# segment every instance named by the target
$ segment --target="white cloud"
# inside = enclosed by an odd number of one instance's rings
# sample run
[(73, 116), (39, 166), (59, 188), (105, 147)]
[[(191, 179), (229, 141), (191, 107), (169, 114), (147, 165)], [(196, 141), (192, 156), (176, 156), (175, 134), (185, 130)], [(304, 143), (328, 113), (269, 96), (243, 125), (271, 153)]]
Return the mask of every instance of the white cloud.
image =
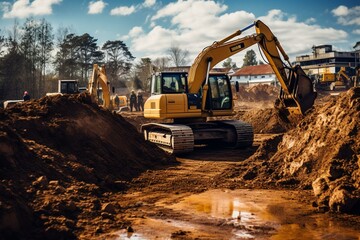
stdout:
[(129, 35), (131, 37), (137, 37), (143, 33), (143, 29), (141, 27), (137, 26), (134, 27), (130, 30)]
[(129, 6), (131, 7), (124, 6), (120, 6), (122, 7), (118, 7), (111, 10), (110, 14), (113, 15), (117, 15), (126, 16), (131, 14), (135, 12), (136, 11), (135, 6)]
[[(313, 24), (317, 19), (309, 19), (305, 22), (299, 22), (295, 16), (290, 16), (286, 13), (278, 9), (271, 10), (264, 16), (255, 16), (253, 13), (244, 11), (227, 11), (228, 7), (220, 2), (210, 1), (189, 0), (169, 3), (152, 16), (149, 26), (152, 29), (145, 33), (143, 28), (141, 34), (132, 36), (129, 31), (127, 36), (130, 42), (130, 48), (135, 56), (148, 57), (153, 58), (157, 56), (165, 56), (170, 46), (176, 44), (181, 48), (189, 51), (190, 64), (201, 51), (207, 46), (226, 37), (234, 32), (251, 24), (257, 19), (262, 20), (271, 30), (279, 40), (285, 51), (290, 57), (291, 61), (295, 60), (295, 56), (311, 53), (311, 47), (314, 45), (344, 43), (349, 35), (344, 31), (328, 27), (328, 28)], [(247, 50), (253, 49), (257, 51), (258, 47), (254, 46), (230, 57), (236, 62), (238, 66), (241, 66), (243, 58)], [(252, 28), (242, 34), (243, 37), (254, 33), (256, 29)], [(257, 60), (262, 60), (259, 54)]]
[(346, 7), (346, 6), (341, 5), (331, 11), (336, 18), (337, 16), (337, 22), (342, 25), (360, 25), (360, 6), (356, 6), (351, 8)]
[(101, 0), (97, 1), (91, 1), (89, 4), (88, 9), (89, 7), (88, 14), (99, 14), (103, 12), (103, 10), (107, 4), (108, 3), (106, 3)]
[(312, 17), (310, 18), (305, 20), (306, 25), (307, 24), (311, 24), (316, 22), (316, 19)]
[(349, 10), (348, 7), (341, 5), (339, 6), (335, 9), (332, 10), (331, 12), (332, 12), (334, 16), (345, 16), (349, 14)]
[(142, 3), (143, 7), (151, 7), (156, 4), (156, 0), (145, 0), (143, 4)]
[(32, 15), (36, 16), (39, 15), (47, 15), (52, 14), (52, 5), (61, 3), (63, 1), (61, 0), (35, 0), (30, 3), (30, 1), (28, 0), (17, 0), (11, 7), (8, 5), (3, 5), (4, 14), (3, 17), (6, 18), (24, 18), (28, 17)]
[(284, 49), (291, 58), (293, 58), (297, 55), (304, 53), (310, 53), (311, 46), (316, 45), (329, 44), (340, 43), (345, 41), (348, 35), (345, 31), (336, 29), (329, 27), (326, 28), (316, 25), (307, 24), (302, 22), (298, 22), (293, 18), (286, 18), (284, 14), (280, 14), (281, 17), (275, 16), (271, 14), (266, 15), (268, 16), (259, 17), (272, 31), (277, 37)]
[(352, 32), (354, 34), (360, 35), (360, 29), (357, 29)]

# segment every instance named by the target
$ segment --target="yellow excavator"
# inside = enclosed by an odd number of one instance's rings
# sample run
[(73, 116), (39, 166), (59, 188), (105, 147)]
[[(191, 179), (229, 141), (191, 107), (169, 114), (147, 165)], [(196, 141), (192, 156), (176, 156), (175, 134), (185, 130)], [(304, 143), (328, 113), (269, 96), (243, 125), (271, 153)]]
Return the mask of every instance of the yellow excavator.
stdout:
[(97, 64), (93, 64), (93, 72), (88, 84), (88, 91), (95, 102), (96, 102), (103, 107), (110, 110), (120, 110), (118, 109), (127, 105), (127, 96), (120, 96), (111, 94), (110, 89), (110, 83), (107, 78), (105, 66), (100, 66)]
[[(280, 82), (281, 90), (276, 106), (290, 114), (303, 114), (312, 107), (317, 95), (313, 87), (313, 83), (299, 66), (292, 66), (278, 40), (264, 23), (258, 20), (246, 28), (239, 30), (227, 37), (205, 48), (197, 57), (188, 72), (163, 72), (157, 73), (152, 77), (151, 88), (151, 95), (144, 105), (144, 117), (152, 119), (173, 119), (172, 123), (148, 123), (140, 126), (146, 140), (156, 143), (158, 146), (171, 153), (183, 153), (193, 151), (195, 145), (202, 144), (221, 146), (235, 148), (252, 146), (254, 137), (253, 130), (251, 124), (238, 120), (228, 120), (208, 121), (208, 117), (233, 115), (233, 99), (229, 77), (225, 74), (215, 74), (210, 72), (213, 67), (226, 58), (242, 51), (255, 44), (259, 45)], [(237, 39), (233, 39), (248, 29), (254, 27), (257, 33)]]
[(330, 90), (332, 91), (337, 89), (342, 88), (348, 89), (354, 85), (353, 80), (347, 75), (345, 67), (341, 67), (338, 73), (332, 73), (326, 72), (322, 74), (321, 74), (316, 86), (317, 88), (326, 90)]

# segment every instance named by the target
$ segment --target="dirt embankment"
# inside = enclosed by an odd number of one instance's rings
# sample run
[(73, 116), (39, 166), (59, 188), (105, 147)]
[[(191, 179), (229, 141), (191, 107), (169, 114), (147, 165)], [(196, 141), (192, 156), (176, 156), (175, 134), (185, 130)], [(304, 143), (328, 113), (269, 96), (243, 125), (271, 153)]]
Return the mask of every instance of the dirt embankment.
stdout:
[[(267, 141), (263, 141), (258, 148), (254, 146), (246, 150), (231, 151), (226, 157), (221, 153), (213, 153), (200, 161), (196, 161), (196, 153), (193, 161), (186, 161), (182, 174), (176, 171), (147, 171), (171, 165), (177, 170), (178, 163), (173, 156), (167, 155), (150, 143), (145, 142), (135, 127), (146, 121), (139, 113), (124, 113), (129, 122), (120, 116), (100, 108), (91, 102), (90, 97), (85, 94), (67, 96), (47, 97), (17, 105), (0, 113), (0, 236), (6, 239), (86, 239), (108, 232), (125, 228), (130, 225), (136, 209), (140, 218), (147, 214), (140, 209), (148, 204), (149, 212), (154, 211), (152, 204), (159, 198), (167, 198), (171, 191), (174, 197), (191, 191), (200, 192), (213, 188), (257, 188), (312, 189), (317, 197), (316, 204), (320, 209), (354, 213), (359, 209), (359, 179), (360, 155), (359, 132), (360, 88), (354, 88), (337, 97), (327, 97), (298, 125), (287, 125), (274, 109), (262, 109), (252, 112), (244, 111), (233, 117), (251, 122), (258, 133), (275, 133)], [(134, 192), (148, 192), (141, 203), (137, 198), (121, 200), (122, 193), (130, 186)], [(207, 172), (215, 172), (205, 182), (202, 174), (192, 174), (191, 179), (186, 171)], [(234, 160), (230, 163), (218, 163), (216, 159), (229, 159), (230, 154)], [(158, 191), (156, 197), (152, 196), (153, 191)], [(172, 179), (164, 184), (162, 179)], [(162, 215), (161, 211), (152, 213)]]
[(127, 181), (147, 170), (174, 163), (175, 159), (144, 140), (134, 127), (120, 116), (104, 110), (92, 103), (88, 94), (79, 95), (48, 97), (16, 105), (5, 111), (1, 109), (0, 116), (0, 235), (2, 239), (71, 239), (78, 238), (82, 232), (100, 232), (113, 227), (120, 228), (127, 223), (122, 219), (117, 219), (116, 224), (110, 220), (119, 207), (115, 204), (107, 202), (109, 195), (127, 189)]
[(320, 104), (293, 129), (283, 134), (277, 135), (262, 143), (254, 155), (243, 162), (238, 166), (230, 168), (224, 172), (221, 176), (235, 177), (242, 181), (247, 182), (247, 186), (256, 187), (269, 187), (312, 189), (317, 199), (315, 204), (321, 209), (342, 212), (359, 213), (360, 205), (360, 157), (360, 133), (359, 129), (360, 115), (360, 88), (354, 88), (337, 96), (329, 96), (321, 100), (322, 104)]

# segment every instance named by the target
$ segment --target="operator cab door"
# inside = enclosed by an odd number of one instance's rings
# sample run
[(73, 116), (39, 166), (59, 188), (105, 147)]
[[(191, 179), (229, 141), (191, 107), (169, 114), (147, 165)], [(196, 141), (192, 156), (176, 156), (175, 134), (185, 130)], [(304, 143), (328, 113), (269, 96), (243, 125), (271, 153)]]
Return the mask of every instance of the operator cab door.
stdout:
[(209, 83), (209, 89), (207, 95), (207, 99), (205, 109), (210, 110), (228, 110), (232, 108), (232, 96), (231, 85), (229, 79), (226, 75), (220, 74), (222, 75), (210, 75), (208, 85)]

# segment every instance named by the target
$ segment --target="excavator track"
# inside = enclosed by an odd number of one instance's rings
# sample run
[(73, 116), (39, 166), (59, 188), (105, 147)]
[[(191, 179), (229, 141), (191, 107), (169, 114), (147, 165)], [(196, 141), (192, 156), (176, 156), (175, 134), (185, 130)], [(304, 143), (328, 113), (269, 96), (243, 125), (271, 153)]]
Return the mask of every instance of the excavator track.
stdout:
[[(249, 123), (237, 120), (226, 120), (222, 121), (212, 121), (198, 125), (194, 124), (190, 126), (183, 124), (173, 124), (151, 123), (142, 125), (141, 130), (144, 134), (145, 140), (155, 143), (159, 147), (168, 152), (176, 154), (185, 153), (193, 151), (195, 143), (199, 141), (198, 136), (199, 131), (203, 132), (217, 132), (220, 134), (216, 135), (212, 134), (208, 135), (209, 139), (211, 137), (216, 144), (222, 144), (226, 146), (226, 148), (243, 148), (252, 146), (254, 137), (253, 128)], [(227, 137), (229, 132), (232, 137)]]
[(235, 129), (237, 137), (236, 140), (236, 144), (234, 141), (232, 148), (243, 148), (247, 147), (252, 146), (254, 138), (254, 134), (252, 125), (248, 123), (238, 120), (222, 120), (224, 121), (219, 121), (219, 124), (227, 126), (231, 126)]
[(145, 139), (156, 144), (161, 148), (167, 152), (177, 154), (181, 153), (185, 153), (193, 151), (194, 147), (194, 138), (193, 133), (191, 128), (185, 125), (179, 124), (166, 124), (153, 123), (147, 124), (142, 125), (141, 130), (144, 134)]

